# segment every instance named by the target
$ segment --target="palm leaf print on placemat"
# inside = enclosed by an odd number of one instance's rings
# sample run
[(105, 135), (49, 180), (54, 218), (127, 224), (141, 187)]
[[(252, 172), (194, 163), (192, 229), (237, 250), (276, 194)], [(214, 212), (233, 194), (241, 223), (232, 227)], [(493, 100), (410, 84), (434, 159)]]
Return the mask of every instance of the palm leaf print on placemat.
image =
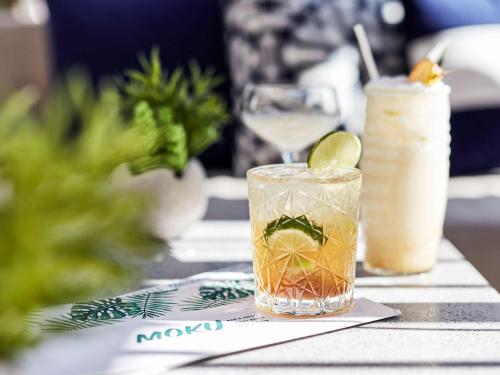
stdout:
[(102, 326), (117, 323), (123, 321), (123, 319), (103, 320), (91, 320), (83, 321), (73, 320), (70, 314), (64, 314), (59, 317), (53, 318), (49, 318), (45, 319), (41, 322), (37, 322), (42, 331), (49, 332), (70, 331)]
[(111, 298), (108, 299), (77, 303), (72, 306), (70, 312), (64, 314), (59, 317), (49, 318), (41, 323), (42, 330), (47, 331), (56, 331), (75, 330), (105, 325), (122, 321), (123, 318), (140, 310), (139, 305), (125, 301), (121, 298)]
[(177, 290), (169, 290), (167, 291), (146, 292), (127, 295), (129, 296), (87, 302), (77, 303), (72, 306), (70, 312), (63, 314), (59, 317), (49, 318), (39, 323), (42, 330), (50, 332), (55, 331), (60, 331), (75, 330), (100, 326), (121, 322), (127, 317), (133, 318), (140, 317), (143, 319), (160, 317), (170, 311), (175, 304), (172, 299), (173, 294)]
[(127, 296), (127, 300), (134, 303), (140, 307), (139, 311), (129, 315), (135, 317), (140, 316), (144, 319), (161, 317), (171, 310), (175, 304), (172, 300), (172, 295), (176, 290), (172, 290), (170, 291), (162, 291), (143, 293)]
[(254, 295), (254, 286), (252, 280), (236, 280), (234, 281), (217, 281), (205, 284), (199, 288), (199, 295), (190, 298), (185, 300), (181, 303), (181, 309), (184, 311), (197, 311), (221, 306), (239, 302), (248, 297)]
[(74, 304), (71, 308), (70, 315), (73, 320), (82, 321), (95, 320), (107, 320), (120, 319), (126, 316), (129, 316), (139, 311), (140, 307), (136, 303), (127, 301), (120, 298), (113, 298), (109, 299), (99, 300)]

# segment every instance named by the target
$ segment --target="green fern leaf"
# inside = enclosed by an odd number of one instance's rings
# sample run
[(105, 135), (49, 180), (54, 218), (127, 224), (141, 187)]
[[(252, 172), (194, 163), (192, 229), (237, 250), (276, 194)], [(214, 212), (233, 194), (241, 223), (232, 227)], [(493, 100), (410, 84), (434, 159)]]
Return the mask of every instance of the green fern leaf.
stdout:
[(184, 300), (181, 309), (183, 311), (199, 311), (213, 308), (235, 303), (241, 300), (214, 300), (204, 299), (198, 296), (195, 296)]
[(166, 161), (170, 168), (176, 172), (180, 172), (184, 170), (188, 160), (188, 150), (186, 144), (186, 134), (183, 125), (171, 123), (161, 129), (167, 141), (164, 149)]
[(317, 225), (311, 221), (304, 215), (296, 217), (290, 217), (286, 215), (282, 215), (280, 218), (268, 223), (264, 231), (264, 236), (266, 241), (277, 231), (287, 229), (293, 229), (302, 231), (316, 241), (319, 245), (323, 245), (327, 239), (323, 232), (323, 228)]
[(119, 319), (128, 316), (132, 316), (140, 310), (140, 306), (133, 302), (125, 301), (120, 298), (113, 298), (109, 299), (99, 300), (94, 301), (74, 304), (71, 309), (70, 315), (73, 320), (81, 321), (94, 320), (106, 320)]
[(147, 141), (148, 152), (151, 154), (157, 152), (164, 142), (161, 140), (159, 131), (157, 127), (157, 123), (153, 109), (150, 106), (146, 101), (140, 101), (134, 108), (134, 124), (145, 137)]
[(74, 320), (70, 314), (67, 314), (57, 318), (50, 318), (38, 323), (38, 327), (44, 332), (56, 332), (71, 331), (89, 328), (99, 327), (116, 323), (122, 322), (122, 319), (104, 320)]
[(183, 301), (181, 305), (181, 310), (186, 311), (196, 311), (208, 309), (239, 302), (248, 297), (254, 295), (253, 281), (248, 280), (238, 280), (234, 281), (214, 282), (199, 287), (199, 296), (194, 296)]
[(139, 310), (129, 316), (133, 317), (141, 316), (143, 319), (150, 318), (155, 318), (163, 316), (172, 309), (175, 304), (172, 299), (172, 297), (176, 290), (172, 290), (168, 291), (148, 292), (146, 293), (136, 294), (125, 297), (127, 301), (139, 306)]

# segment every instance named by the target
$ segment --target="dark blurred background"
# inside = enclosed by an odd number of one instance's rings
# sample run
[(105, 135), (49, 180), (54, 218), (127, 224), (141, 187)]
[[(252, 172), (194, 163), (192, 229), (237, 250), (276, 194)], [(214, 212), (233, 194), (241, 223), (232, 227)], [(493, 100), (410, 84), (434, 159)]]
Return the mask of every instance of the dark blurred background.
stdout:
[[(9, 86), (16, 87), (28, 82), (36, 82), (46, 87), (50, 78), (76, 65), (85, 67), (95, 80), (108, 75), (117, 75), (125, 69), (138, 67), (137, 57), (138, 53), (148, 53), (152, 46), (160, 47), (163, 64), (170, 70), (194, 60), (204, 67), (212, 67), (226, 79), (220, 91), (235, 108), (243, 84), (252, 81), (299, 81), (307, 71), (325, 62), (333, 62), (324, 80), (336, 84), (343, 106), (343, 126), (362, 132), (362, 103), (356, 106), (345, 104), (359, 100), (359, 85), (366, 81), (356, 55), (352, 26), (360, 21), (367, 30), (380, 70), (387, 75), (405, 73), (421, 52), (444, 32), (453, 42), (444, 66), (453, 71), (448, 78), (453, 89), (452, 144), (452, 174), (476, 173), (500, 166), (500, 111), (500, 68), (496, 69), (496, 53), (491, 41), (500, 41), (500, 1), (492, 0), (171, 0), (79, 0), (21, 0), (24, 11), (17, 11), (15, 21), (9, 21), (0, 11), (0, 95)], [(231, 170), (240, 175), (251, 165), (275, 159), (277, 153), (268, 145), (263, 145), (241, 126), (226, 127), (222, 141), (202, 155), (202, 162), (209, 168)], [(5, 10), (12, 1), (3, 0)]]

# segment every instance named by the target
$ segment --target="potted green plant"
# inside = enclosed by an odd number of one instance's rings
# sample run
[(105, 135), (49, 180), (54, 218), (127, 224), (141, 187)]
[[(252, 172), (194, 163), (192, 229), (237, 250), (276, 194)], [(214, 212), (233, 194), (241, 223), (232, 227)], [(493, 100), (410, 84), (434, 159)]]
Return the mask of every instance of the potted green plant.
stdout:
[(146, 192), (156, 199), (157, 204), (151, 213), (150, 220), (151, 227), (156, 236), (168, 240), (178, 235), (193, 222), (202, 218), (206, 210), (208, 199), (204, 189), (205, 171), (196, 157), (219, 139), (221, 130), (229, 118), (226, 102), (213, 90), (221, 83), (221, 79), (210, 70), (204, 72), (194, 63), (190, 64), (190, 73), (186, 76), (180, 68), (169, 74), (162, 68), (158, 49), (153, 49), (149, 60), (143, 56), (140, 59), (142, 71), (127, 71), (121, 85), (124, 111), (136, 127), (149, 136), (151, 143), (148, 153), (119, 168), (115, 174), (115, 181), (132, 189)]

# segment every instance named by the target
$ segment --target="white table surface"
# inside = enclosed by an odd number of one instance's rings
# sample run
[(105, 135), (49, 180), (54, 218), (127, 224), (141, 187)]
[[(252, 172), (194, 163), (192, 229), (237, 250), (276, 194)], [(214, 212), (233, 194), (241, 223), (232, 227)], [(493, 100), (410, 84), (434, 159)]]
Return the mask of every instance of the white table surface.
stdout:
[[(450, 242), (443, 239), (436, 268), (428, 274), (399, 277), (375, 277), (366, 273), (358, 261), (355, 297), (365, 297), (401, 310), (401, 317), (341, 331), (220, 357), (173, 370), (172, 374), (282, 374), (297, 373), (310, 375), (323, 373), (346, 374), (500, 374), (500, 296)], [(203, 221), (190, 228), (183, 237), (172, 243), (170, 262), (175, 259), (178, 268), (209, 270), (236, 263), (252, 261), (249, 237), (249, 223), (245, 221)], [(173, 269), (166, 264), (158, 264), (151, 274), (161, 277), (162, 269)], [(363, 246), (361, 242), (358, 252), (358, 260), (363, 259)], [(162, 282), (156, 278), (147, 282), (153, 284)]]

